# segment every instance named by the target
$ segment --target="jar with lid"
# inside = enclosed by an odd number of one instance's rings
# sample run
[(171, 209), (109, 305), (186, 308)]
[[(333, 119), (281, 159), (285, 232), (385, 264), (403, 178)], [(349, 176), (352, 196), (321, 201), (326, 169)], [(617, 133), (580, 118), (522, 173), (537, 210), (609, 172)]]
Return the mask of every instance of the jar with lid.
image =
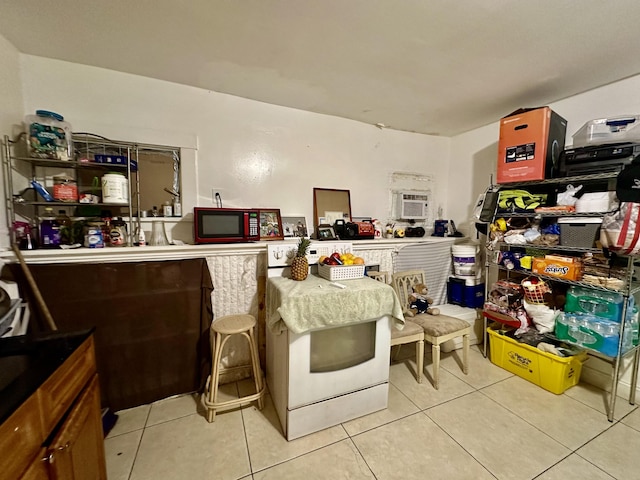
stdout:
[(29, 155), (33, 157), (69, 161), (72, 157), (73, 144), (71, 136), (72, 129), (70, 124), (64, 121), (64, 117), (54, 112), (43, 110), (37, 110), (35, 115), (27, 115), (25, 119), (25, 124), (28, 135), (27, 139)]
[(53, 189), (53, 197), (55, 201), (68, 202), (78, 202), (78, 189), (76, 180), (66, 175), (58, 175), (53, 177), (54, 184)]
[(102, 202), (108, 204), (127, 204), (129, 201), (129, 193), (128, 180), (124, 174), (117, 172), (110, 172), (103, 175), (101, 180), (102, 190)]
[(122, 219), (122, 217), (119, 217), (115, 220), (111, 220), (111, 228), (109, 233), (110, 237), (110, 245), (114, 247), (120, 247), (127, 246), (128, 242), (127, 237), (127, 232), (126, 223)]
[(172, 217), (173, 215), (173, 209), (171, 204), (169, 201), (165, 201), (164, 205), (163, 206), (163, 216), (166, 217)]

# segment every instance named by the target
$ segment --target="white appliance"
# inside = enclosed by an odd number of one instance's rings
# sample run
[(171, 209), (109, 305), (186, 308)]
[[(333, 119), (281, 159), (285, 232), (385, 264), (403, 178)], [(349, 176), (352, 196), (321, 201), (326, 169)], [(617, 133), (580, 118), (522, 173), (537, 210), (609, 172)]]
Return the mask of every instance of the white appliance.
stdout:
[(16, 298), (19, 294), (17, 283), (0, 281), (0, 296), (4, 302), (7, 302), (8, 308), (4, 311), (0, 317), (0, 338), (22, 335), (26, 334), (29, 321), (29, 310), (26, 303), (19, 298)]
[(428, 194), (417, 192), (401, 192), (397, 194), (397, 217), (401, 219), (426, 219), (428, 216)]
[[(267, 383), (284, 433), (288, 441), (340, 423), (386, 408), (388, 399), (389, 360), (391, 317), (382, 317), (350, 325), (323, 329), (297, 334), (287, 329), (282, 334), (274, 334), (268, 327), (266, 334)], [(268, 244), (268, 277), (288, 275), (288, 265), (296, 247), (295, 243), (278, 242)], [(308, 258), (316, 262), (319, 255), (335, 252), (351, 252), (351, 244), (347, 242), (312, 242)]]

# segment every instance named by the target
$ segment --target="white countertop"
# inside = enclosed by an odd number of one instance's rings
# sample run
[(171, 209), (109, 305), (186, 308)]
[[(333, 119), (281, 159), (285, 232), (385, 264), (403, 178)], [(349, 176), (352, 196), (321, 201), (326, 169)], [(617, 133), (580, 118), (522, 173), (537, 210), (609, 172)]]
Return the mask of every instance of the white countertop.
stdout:
[[(66, 249), (41, 249), (29, 251), (22, 251), (23, 256), (29, 264), (127, 262), (197, 258), (219, 255), (251, 255), (266, 253), (268, 243), (298, 243), (296, 237), (280, 241), (200, 245), (181, 245), (159, 246), (129, 247), (111, 247), (94, 249), (88, 248)], [(407, 238), (356, 240), (352, 241), (354, 251), (396, 248), (400, 249), (405, 246), (418, 244), (448, 242), (454, 243), (469, 240), (464, 237), (423, 237), (421, 238)], [(0, 253), (0, 260), (7, 262), (17, 261), (11, 249), (5, 248)]]

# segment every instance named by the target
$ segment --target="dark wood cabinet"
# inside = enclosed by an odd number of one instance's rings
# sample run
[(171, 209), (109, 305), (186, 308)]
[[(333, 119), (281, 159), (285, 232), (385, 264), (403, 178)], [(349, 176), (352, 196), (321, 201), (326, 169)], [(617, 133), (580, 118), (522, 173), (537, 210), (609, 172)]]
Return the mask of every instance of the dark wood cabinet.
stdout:
[(52, 479), (63, 480), (106, 479), (106, 467), (104, 453), (103, 433), (100, 412), (100, 398), (97, 375), (94, 375), (88, 386), (84, 390), (72, 408), (67, 418), (59, 429), (48, 449), (47, 458)]
[(96, 369), (93, 337), (89, 336), (37, 389), (0, 427), (0, 448), (11, 455), (0, 455), (0, 479), (43, 480), (102, 480), (107, 478), (100, 404), (99, 384)]

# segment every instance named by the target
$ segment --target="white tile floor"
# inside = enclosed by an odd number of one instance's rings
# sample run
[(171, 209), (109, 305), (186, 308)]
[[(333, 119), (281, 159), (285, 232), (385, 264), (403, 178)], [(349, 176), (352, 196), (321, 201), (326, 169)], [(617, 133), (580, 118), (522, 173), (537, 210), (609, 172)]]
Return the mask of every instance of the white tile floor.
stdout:
[[(197, 395), (184, 395), (119, 412), (118, 422), (105, 441), (109, 480), (184, 479), (278, 479), (448, 479), (629, 480), (640, 479), (640, 409), (618, 398), (614, 423), (607, 422), (603, 392), (585, 384), (579, 384), (561, 395), (554, 395), (493, 365), (473, 346), (470, 358), (470, 373), (466, 377), (459, 369), (459, 351), (443, 355), (440, 391), (435, 391), (429, 382), (431, 363), (428, 352), (425, 359), (426, 382), (417, 385), (413, 372), (412, 347), (404, 347), (400, 360), (391, 365), (388, 409), (288, 442), (284, 439), (272, 402), (267, 398), (265, 408), (259, 412), (254, 404), (218, 414), (213, 424), (206, 421)], [(231, 397), (248, 388), (249, 381), (223, 386), (224, 395)]]

